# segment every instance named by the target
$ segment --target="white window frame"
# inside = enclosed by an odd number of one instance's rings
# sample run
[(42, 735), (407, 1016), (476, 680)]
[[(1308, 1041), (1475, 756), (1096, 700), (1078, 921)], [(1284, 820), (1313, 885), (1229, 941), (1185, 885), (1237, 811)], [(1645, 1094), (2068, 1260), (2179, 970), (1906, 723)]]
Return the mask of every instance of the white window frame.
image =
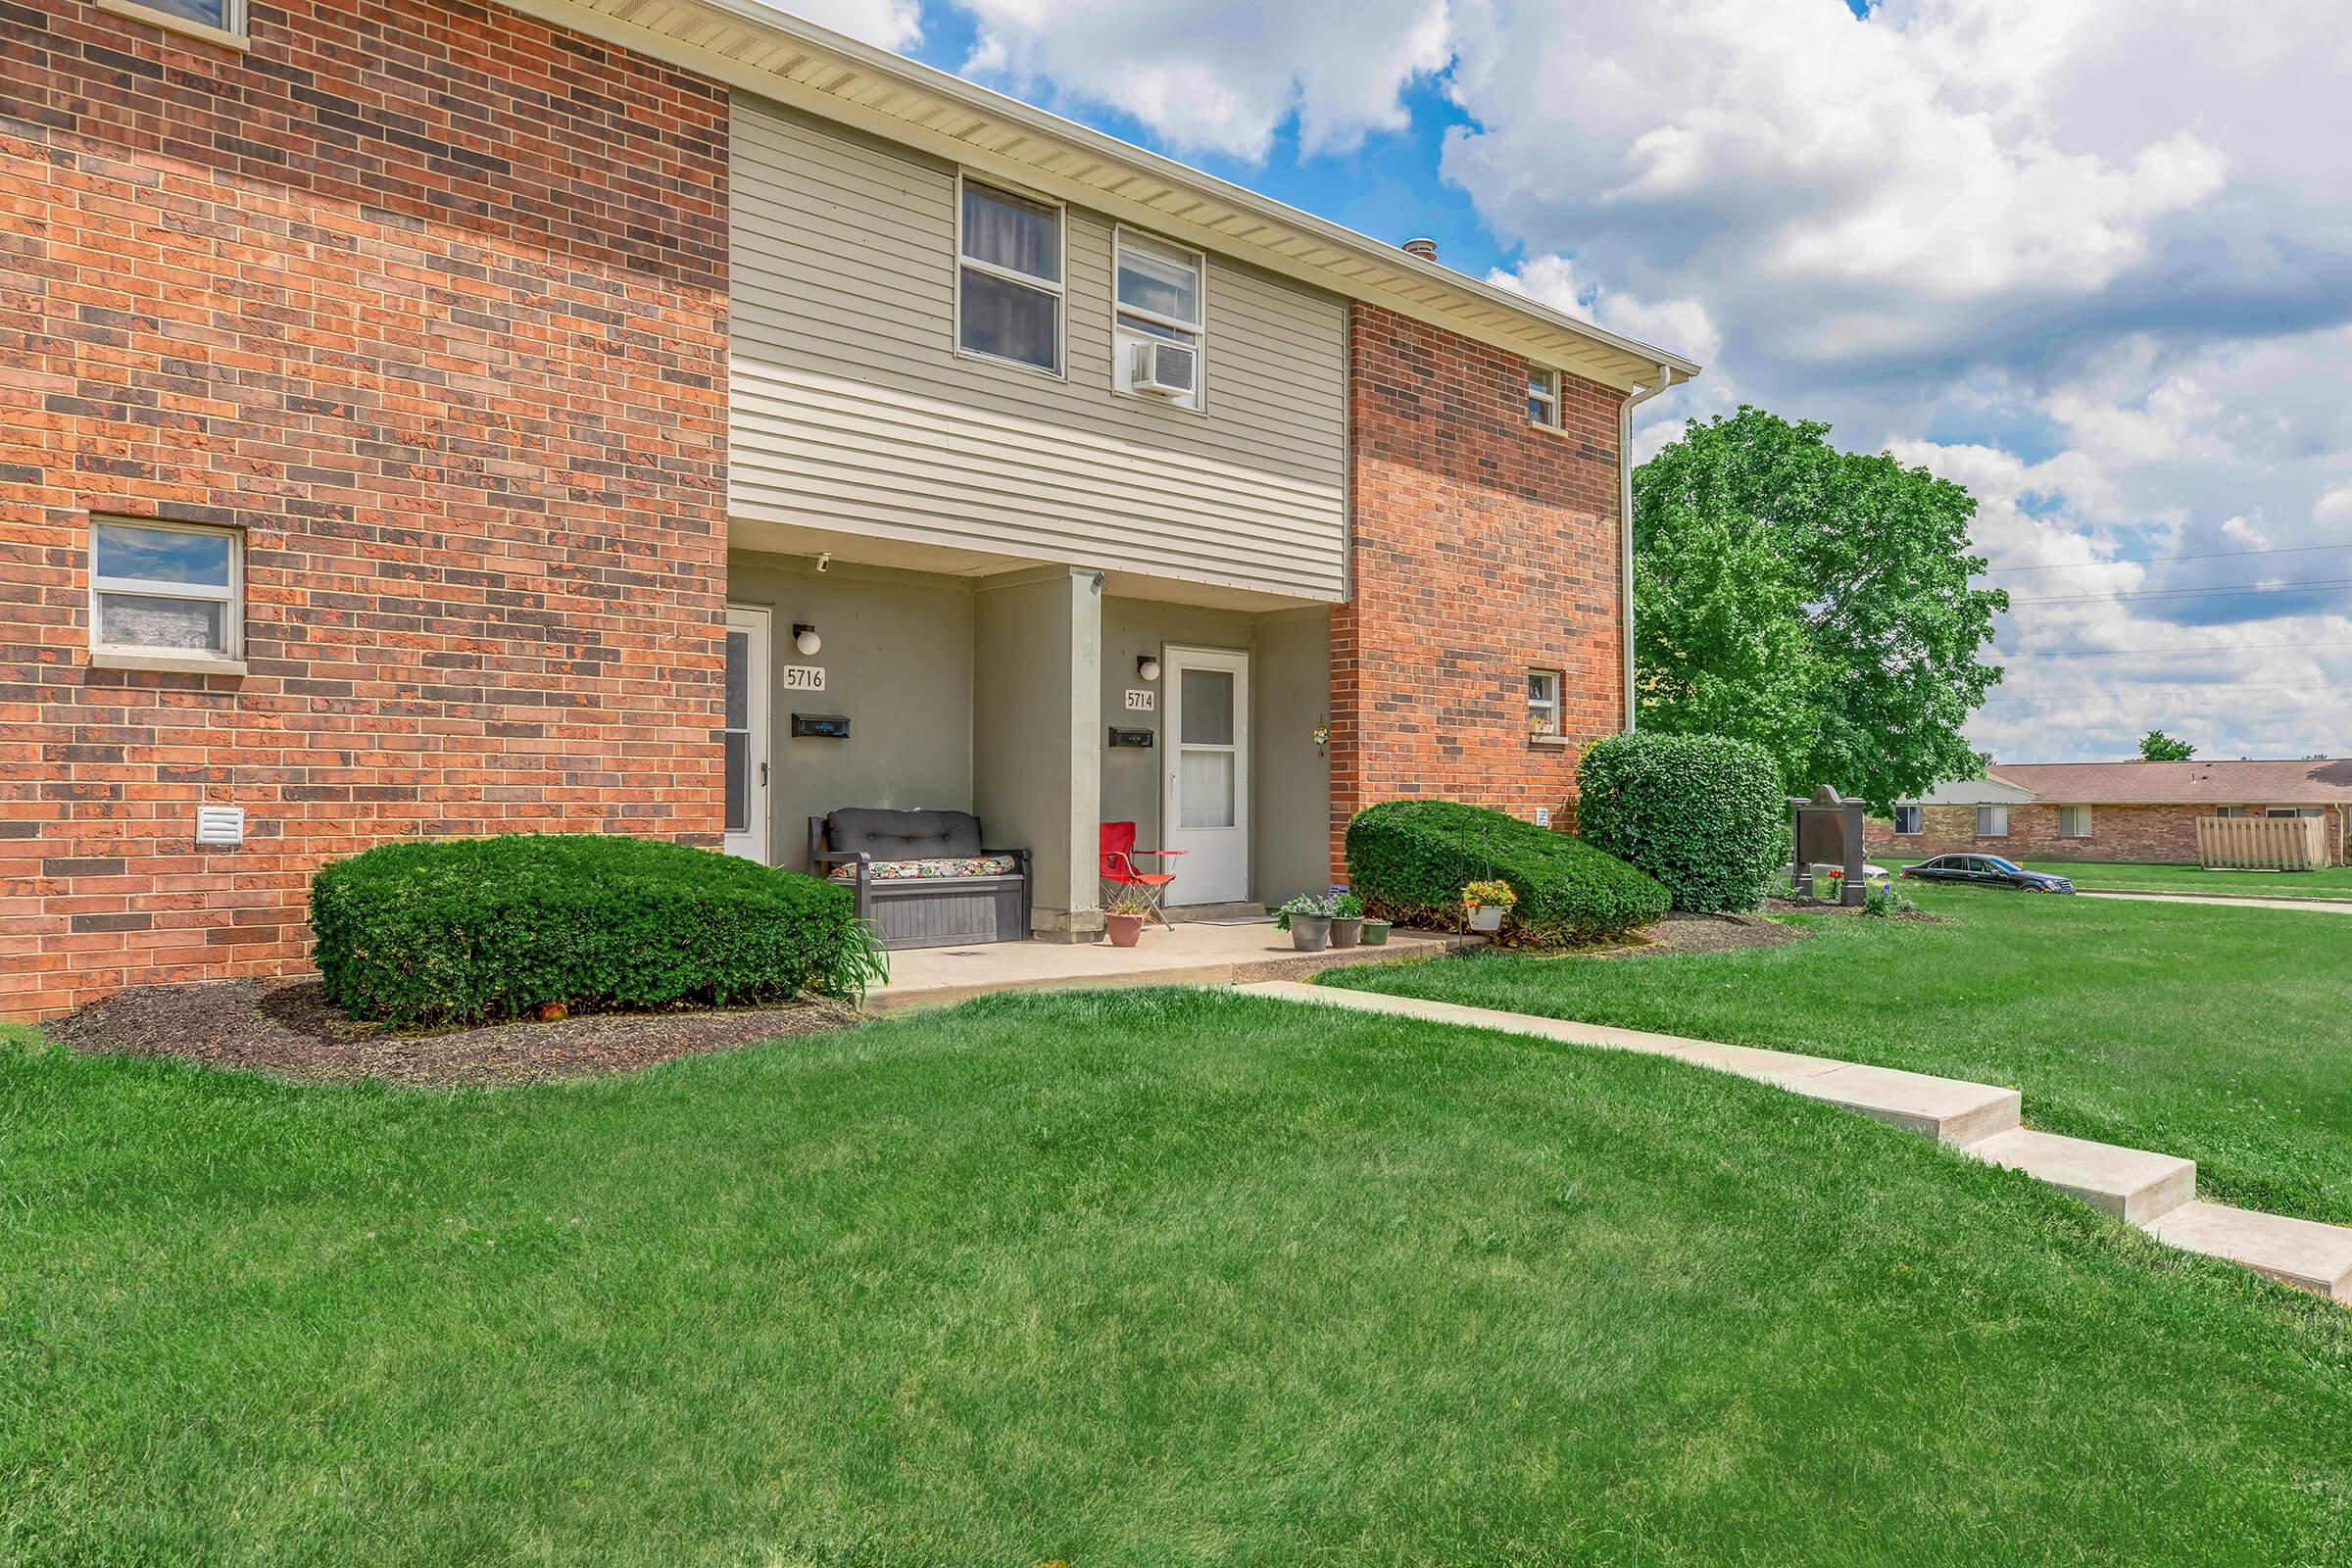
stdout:
[[(108, 514), (93, 514), (89, 519), (87, 550), (89, 589), (89, 644), (92, 654), (215, 663), (226, 667), (239, 665), (243, 658), (245, 606), (244, 577), (244, 529), (232, 525), (193, 524)], [(98, 569), (98, 530), (103, 525), (226, 538), (228, 545), (228, 583), (224, 586), (101, 575)], [(104, 639), (103, 594), (222, 604), (222, 648), (218, 650), (118, 643)]]
[(2243, 819), (2247, 813), (2243, 806), (2221, 806), (2215, 808), (2215, 815), (2222, 819)]
[(2265, 813), (2267, 817), (2277, 819), (2295, 819), (2307, 817), (2320, 817), (2324, 815), (2324, 808), (2268, 807)]
[[(1206, 253), (1169, 240), (1151, 231), (1114, 224), (1110, 281), (1110, 319), (1113, 348), (1112, 385), (1115, 394), (1145, 402), (1163, 403), (1197, 413), (1205, 413), (1208, 266)], [(1119, 255), (1131, 237), (1192, 258), (1196, 272), (1196, 294), (1200, 319), (1193, 323), (1122, 303), (1118, 294)], [(1122, 318), (1132, 317), (1189, 336), (1197, 358), (1195, 385), (1191, 398), (1168, 400), (1133, 392), (1130, 344), (1169, 340), (1124, 327)]]
[[(1561, 429), (1562, 372), (1555, 368), (1539, 365), (1532, 361), (1527, 363), (1527, 388), (1523, 403), (1540, 403), (1545, 406), (1549, 417), (1541, 419), (1530, 413), (1529, 422), (1536, 427), (1555, 431)], [(1540, 393), (1535, 389), (1538, 378), (1544, 378), (1547, 389)]]
[(195, 19), (176, 15), (133, 0), (94, 0), (95, 6), (100, 11), (179, 33), (242, 53), (250, 48), (247, 0), (222, 0), (222, 22), (218, 25)]
[(2084, 806), (2060, 806), (2058, 836), (2063, 839), (2089, 839), (2092, 835), (2092, 807)]
[[(1069, 273), (1069, 215), (1066, 203), (996, 179), (974, 178), (958, 169), (955, 193), (956, 228), (953, 282), (955, 348), (957, 356), (1061, 380), (1066, 379), (1069, 353), (1066, 286)], [(1035, 292), (1050, 293), (1054, 299), (1055, 364), (1051, 368), (967, 347), (962, 337), (961, 310), (963, 271), (968, 269)], [(1051, 280), (965, 255), (965, 191), (967, 184), (1055, 211), (1058, 253), (1057, 279)]]
[[(1528, 733), (1532, 739), (1541, 742), (1562, 737), (1564, 683), (1564, 673), (1556, 668), (1530, 668), (1526, 673), (1531, 681), (1536, 677), (1545, 677), (1551, 682), (1551, 695), (1547, 702), (1541, 702), (1531, 692), (1528, 696)], [(1536, 729), (1535, 721), (1539, 713), (1547, 710), (1552, 728), (1546, 730)]]
[(2009, 832), (2008, 807), (2004, 805), (1981, 805), (1976, 808), (1976, 838), (2006, 838)]
[[(1924, 807), (1915, 805), (1898, 805), (1895, 809), (1894, 833), (1899, 836), (1919, 836), (1924, 834)], [(1912, 824), (1907, 829), (1904, 825), (1905, 813), (1909, 813)]]

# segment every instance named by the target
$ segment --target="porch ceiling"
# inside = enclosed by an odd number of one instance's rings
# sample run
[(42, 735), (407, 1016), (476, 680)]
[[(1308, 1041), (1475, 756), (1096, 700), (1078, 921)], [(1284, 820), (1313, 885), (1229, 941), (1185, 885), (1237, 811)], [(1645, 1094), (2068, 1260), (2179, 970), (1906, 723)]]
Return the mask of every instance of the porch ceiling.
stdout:
[[(876, 536), (754, 519), (730, 518), (729, 549), (798, 558), (811, 563), (820, 556), (830, 556), (831, 562), (975, 579), (1040, 566), (1058, 566), (1066, 564)], [(1105, 595), (1250, 612), (1327, 607), (1329, 601), (1242, 589), (1221, 584), (1119, 570), (1104, 571)]]

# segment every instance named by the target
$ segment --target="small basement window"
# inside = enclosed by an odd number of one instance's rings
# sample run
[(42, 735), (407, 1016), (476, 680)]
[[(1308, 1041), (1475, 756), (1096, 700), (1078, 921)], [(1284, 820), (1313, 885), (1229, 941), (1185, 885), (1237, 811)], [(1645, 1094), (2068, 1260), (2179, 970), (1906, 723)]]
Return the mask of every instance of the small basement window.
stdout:
[(213, 658), (228, 664), (242, 657), (242, 532), (234, 528), (102, 517), (92, 520), (91, 577), (91, 647), (96, 652)]
[(1553, 670), (1531, 670), (1528, 674), (1528, 731), (1533, 736), (1557, 736), (1561, 731), (1561, 673)]
[(958, 345), (963, 352), (1015, 364), (1058, 376), (1062, 373), (1062, 324), (1064, 259), (1062, 208), (964, 179), (959, 206)]
[(247, 48), (247, 0), (95, 0), (99, 10), (240, 50)]
[(1981, 806), (1976, 808), (1976, 834), (1980, 837), (2005, 837), (2008, 832), (2008, 808), (2004, 806)]
[(2059, 813), (2059, 835), (2063, 838), (2078, 838), (2086, 839), (2091, 837), (2091, 808), (2087, 806), (2060, 807)]
[(1899, 835), (1914, 836), (1924, 832), (1924, 808), (1919, 806), (1897, 806), (1894, 812), (1894, 832)]
[(1528, 371), (1528, 417), (1532, 423), (1555, 429), (1560, 427), (1559, 371), (1531, 365)]

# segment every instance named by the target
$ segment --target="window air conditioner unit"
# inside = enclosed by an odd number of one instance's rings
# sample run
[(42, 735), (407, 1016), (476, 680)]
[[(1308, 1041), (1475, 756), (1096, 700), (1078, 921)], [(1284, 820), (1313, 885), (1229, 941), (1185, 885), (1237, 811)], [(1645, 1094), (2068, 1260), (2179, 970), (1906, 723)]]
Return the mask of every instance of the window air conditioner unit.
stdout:
[(1197, 374), (1198, 351), (1191, 347), (1163, 341), (1131, 344), (1131, 388), (1138, 393), (1173, 399), (1189, 397), (1194, 392)]

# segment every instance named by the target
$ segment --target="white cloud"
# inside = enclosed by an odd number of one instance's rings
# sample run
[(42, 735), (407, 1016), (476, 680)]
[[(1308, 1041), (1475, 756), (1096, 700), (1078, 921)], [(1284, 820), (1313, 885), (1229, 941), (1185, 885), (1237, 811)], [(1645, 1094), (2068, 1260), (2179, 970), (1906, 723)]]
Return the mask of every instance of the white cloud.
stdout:
[(807, 20), (881, 48), (902, 52), (913, 49), (922, 39), (920, 0), (792, 0), (785, 8)]
[(1308, 153), (1347, 150), (1371, 131), (1402, 128), (1407, 119), (1399, 94), (1413, 77), (1443, 70), (1449, 55), (1446, 0), (1364, 0), (1359, 4), (1238, 4), (1209, 0), (1173, 0), (1148, 5), (1115, 5), (1097, 0), (957, 0), (978, 25), (967, 73), (1004, 78), (1029, 93), (1047, 82), (1060, 94), (1130, 115), (1179, 149), (1217, 152), (1253, 160), (1265, 157), (1277, 128), (1296, 115), (1302, 146)]

